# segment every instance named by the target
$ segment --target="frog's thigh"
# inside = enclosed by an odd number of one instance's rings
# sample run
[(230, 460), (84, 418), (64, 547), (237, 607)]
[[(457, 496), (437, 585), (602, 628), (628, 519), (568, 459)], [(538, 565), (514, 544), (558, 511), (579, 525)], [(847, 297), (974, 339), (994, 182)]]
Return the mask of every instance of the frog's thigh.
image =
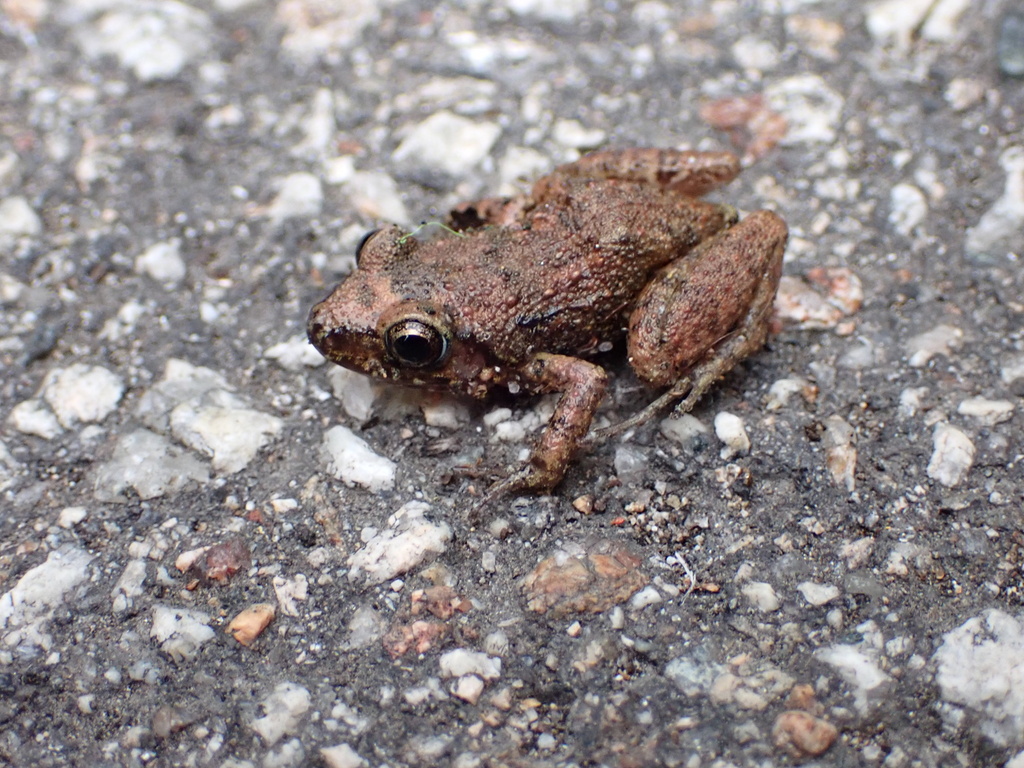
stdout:
[(716, 373), (720, 375), (764, 343), (772, 304), (778, 285), (787, 233), (786, 225), (780, 217), (768, 211), (758, 211), (704, 243), (684, 257), (662, 268), (640, 295), (630, 318), (628, 344), (630, 363), (640, 377), (657, 386), (667, 387), (685, 375), (727, 337), (735, 333), (742, 335), (742, 343), (728, 345), (728, 360), (717, 362)]

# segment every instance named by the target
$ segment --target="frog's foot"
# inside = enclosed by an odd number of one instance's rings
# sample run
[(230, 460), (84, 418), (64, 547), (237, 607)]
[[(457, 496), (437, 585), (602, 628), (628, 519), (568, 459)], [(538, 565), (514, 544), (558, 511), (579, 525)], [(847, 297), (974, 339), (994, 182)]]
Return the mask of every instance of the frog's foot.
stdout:
[(527, 463), (507, 477), (491, 485), (482, 500), (485, 504), (504, 496), (515, 494), (520, 495), (531, 495), (549, 493), (561, 480), (564, 473), (559, 471), (545, 470), (532, 463)]
[(640, 411), (628, 418), (609, 426), (590, 432), (580, 443), (580, 448), (589, 448), (603, 443), (611, 438), (643, 425), (666, 410), (686, 394), (691, 388), (691, 377), (686, 377), (679, 381)]

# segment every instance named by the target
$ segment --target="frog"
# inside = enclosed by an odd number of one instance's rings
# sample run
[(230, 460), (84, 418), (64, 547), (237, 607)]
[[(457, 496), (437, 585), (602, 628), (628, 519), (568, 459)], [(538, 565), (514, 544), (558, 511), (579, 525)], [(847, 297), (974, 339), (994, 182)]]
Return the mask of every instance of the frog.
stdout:
[[(376, 379), (484, 399), (503, 388), (513, 395), (554, 393), (558, 400), (527, 461), (488, 488), (485, 498), (552, 492), (562, 481), (579, 451), (646, 422), (674, 405), (676, 415), (690, 411), (715, 382), (765, 345), (788, 236), (787, 223), (773, 211), (759, 210), (740, 218), (734, 206), (703, 200), (703, 196), (733, 180), (741, 170), (740, 161), (730, 152), (651, 148), (600, 149), (539, 177), (528, 194), (485, 198), (456, 206), (448, 215), (442, 236), (423, 240), (393, 224), (368, 233), (357, 249), (355, 270), (308, 313), (308, 340), (327, 360)], [(619, 423), (591, 433), (591, 425), (609, 382), (602, 356), (624, 340), (627, 362), (641, 382), (661, 391), (650, 403)]]

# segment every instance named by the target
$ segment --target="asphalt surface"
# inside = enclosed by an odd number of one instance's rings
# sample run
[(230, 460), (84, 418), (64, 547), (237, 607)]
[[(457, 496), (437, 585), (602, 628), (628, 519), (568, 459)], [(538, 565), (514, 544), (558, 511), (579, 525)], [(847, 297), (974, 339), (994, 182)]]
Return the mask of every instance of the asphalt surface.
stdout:
[[(1024, 766), (1024, 622), (1022, 618), (1024, 335), (1024, 20), (1012, 2), (596, 2), (417, 2), (4, 0), (0, 19), (0, 763), (18, 766), (780, 766)], [(361, 235), (389, 220), (411, 229), (465, 200), (524, 190), (536, 176), (589, 150), (611, 145), (732, 149), (745, 158), (742, 176), (714, 197), (747, 212), (766, 207), (785, 217), (791, 232), (772, 337), (681, 420), (652, 423), (582, 454), (553, 496), (504, 500), (473, 514), (482, 489), (519, 462), (553, 407), (550, 398), (500, 397), (483, 405), (371, 386), (327, 366), (304, 340), (307, 310), (350, 270)], [(601, 424), (627, 417), (652, 398), (613, 349)]]

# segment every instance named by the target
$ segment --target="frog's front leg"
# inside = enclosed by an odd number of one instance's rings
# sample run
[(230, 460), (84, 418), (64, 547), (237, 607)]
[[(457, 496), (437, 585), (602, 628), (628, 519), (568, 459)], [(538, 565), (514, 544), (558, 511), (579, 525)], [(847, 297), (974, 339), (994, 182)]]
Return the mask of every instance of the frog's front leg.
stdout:
[(522, 371), (522, 378), (537, 392), (561, 392), (561, 396), (550, 419), (528, 462), (517, 472), (488, 489), (487, 499), (514, 492), (545, 492), (551, 490), (560, 483), (582, 439), (588, 431), (594, 414), (606, 390), (607, 376), (603, 368), (578, 358), (554, 354), (538, 354)]

